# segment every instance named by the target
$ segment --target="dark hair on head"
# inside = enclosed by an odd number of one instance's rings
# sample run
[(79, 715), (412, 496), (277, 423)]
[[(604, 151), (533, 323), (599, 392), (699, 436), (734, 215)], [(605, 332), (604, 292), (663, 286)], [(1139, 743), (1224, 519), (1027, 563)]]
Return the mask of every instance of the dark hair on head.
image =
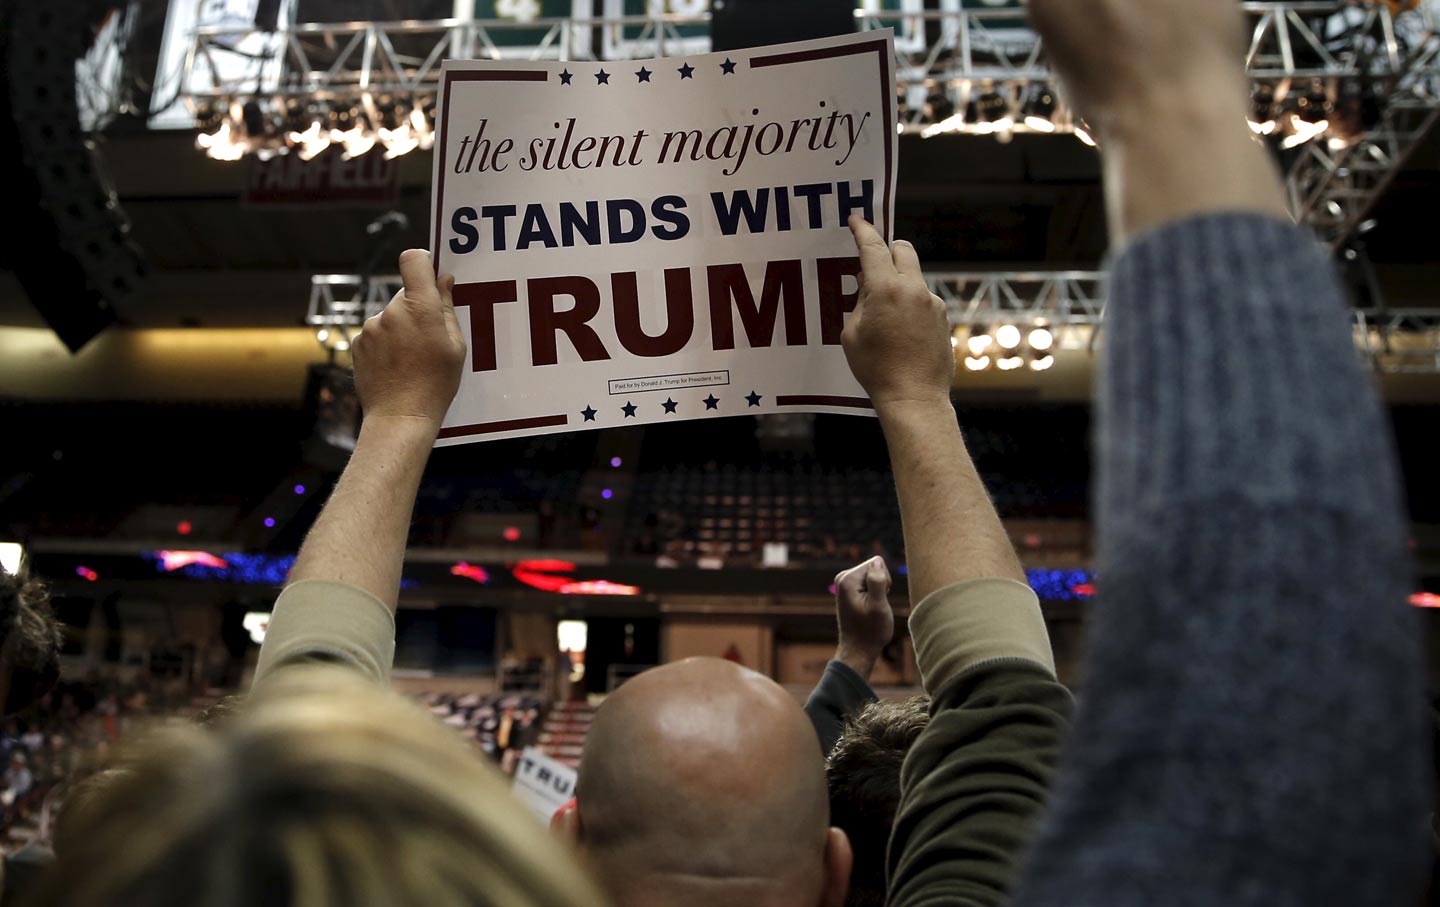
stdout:
[(919, 695), (903, 702), (873, 702), (847, 721), (840, 738), (826, 761), (832, 825), (842, 829), (849, 839), (855, 856), (846, 907), (884, 907), (887, 847), (900, 798), (900, 770), (908, 751), (928, 724), (930, 699)]
[(0, 569), (0, 684), (3, 688), (3, 715), (10, 715), (24, 710), (48, 692), (58, 679), (61, 631), (50, 605), (47, 590), (39, 583), (22, 581)]

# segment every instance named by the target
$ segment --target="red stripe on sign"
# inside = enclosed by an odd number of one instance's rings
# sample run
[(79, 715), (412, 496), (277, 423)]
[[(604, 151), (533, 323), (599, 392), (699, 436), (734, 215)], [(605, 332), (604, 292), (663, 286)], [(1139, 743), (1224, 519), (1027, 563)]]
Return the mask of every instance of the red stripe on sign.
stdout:
[[(875, 52), (879, 64), (882, 87), (882, 107), (885, 122), (884, 143), (885, 167), (887, 174), (893, 174), (894, 146), (896, 133), (892, 125), (895, 97), (891, 58), (888, 39), (881, 39), (844, 46), (753, 57), (750, 62), (752, 69), (806, 62)], [(892, 183), (888, 178), (884, 190), (881, 231), (887, 241), (893, 240), (890, 218)]]
[(438, 434), (438, 439), (444, 439), (497, 433), (534, 428), (561, 426), (568, 424), (568, 415), (556, 415), (512, 420), (444, 428)]
[[(437, 127), (436, 153), (440, 159), (437, 199), (443, 203), (446, 174), (448, 131), (445, 126), (448, 119), (451, 82), (548, 82), (549, 72), (542, 70), (485, 70), (481, 71), (456, 71), (446, 72), (441, 87), (441, 104)], [(441, 272), (440, 262), (442, 250), (443, 204), (436, 204), (434, 232), (432, 246), (432, 263), (438, 277)]]
[(789, 395), (775, 397), (778, 406), (829, 406), (866, 409), (874, 409), (873, 404), (868, 398), (822, 395)]

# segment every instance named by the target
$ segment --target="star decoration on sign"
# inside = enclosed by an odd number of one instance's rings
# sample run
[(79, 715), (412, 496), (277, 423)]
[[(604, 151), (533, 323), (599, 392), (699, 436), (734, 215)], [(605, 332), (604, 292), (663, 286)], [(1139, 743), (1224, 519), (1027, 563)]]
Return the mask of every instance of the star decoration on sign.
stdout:
[(632, 402), (628, 402), (622, 408), (625, 418), (631, 418), (635, 417), (637, 409), (636, 405)]
[(678, 403), (671, 398), (668, 398), (662, 405), (667, 414), (675, 414), (677, 411)]
[(562, 85), (571, 85), (571, 81), (573, 77), (573, 73), (569, 73), (568, 69), (561, 72), (559, 76)]
[(763, 396), (752, 390), (750, 394), (745, 397), (750, 407), (758, 407), (763, 399)]
[(587, 404), (587, 407), (583, 410), (581, 412), (585, 422), (594, 422), (598, 412), (591, 406)]
[(646, 68), (643, 67), (635, 73), (639, 82), (650, 82), (652, 73)]
[(715, 397), (712, 392), (704, 401), (707, 410), (717, 410), (719, 399)]
[(731, 59), (728, 58), (724, 63), (720, 64), (724, 74), (735, 74), (737, 64)]
[(602, 69), (594, 75), (597, 80), (597, 84), (609, 84), (610, 75)]
[(687, 63), (686, 63), (676, 71), (679, 72), (682, 79), (693, 79), (694, 68)]

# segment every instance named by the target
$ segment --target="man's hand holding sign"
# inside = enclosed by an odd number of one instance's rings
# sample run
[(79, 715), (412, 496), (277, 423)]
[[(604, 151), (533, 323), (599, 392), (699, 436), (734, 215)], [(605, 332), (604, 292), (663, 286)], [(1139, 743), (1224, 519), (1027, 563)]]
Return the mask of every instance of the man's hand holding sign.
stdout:
[(830, 40), (671, 60), (596, 63), (446, 63), (442, 78), (434, 193), (434, 253), (438, 272), (455, 275), (454, 304), (470, 353), (461, 388), (440, 432), (440, 444), (704, 417), (794, 411), (869, 413), (872, 405), (847, 367), (840, 343), (846, 319), (857, 303), (860, 263), (846, 224), (853, 215), (874, 223), (888, 237), (893, 209), (895, 122), (890, 34), (872, 33)]

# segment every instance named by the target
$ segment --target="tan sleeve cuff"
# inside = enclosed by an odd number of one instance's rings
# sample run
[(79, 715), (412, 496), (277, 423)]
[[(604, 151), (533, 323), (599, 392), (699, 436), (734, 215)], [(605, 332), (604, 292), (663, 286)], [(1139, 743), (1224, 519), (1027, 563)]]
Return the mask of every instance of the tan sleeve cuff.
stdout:
[(1002, 658), (1021, 658), (1040, 664), (1054, 676), (1055, 669), (1051, 644), (1037, 597), (1027, 584), (1007, 578), (982, 578), (956, 583), (933, 592), (912, 609), (909, 624), (923, 685), (932, 695), (949, 681), (979, 663)]
[(369, 592), (348, 584), (325, 580), (306, 580), (286, 586), (276, 602), (259, 655), (254, 681), (256, 686), (277, 669), (293, 663), (319, 660), (337, 663), (355, 669), (377, 683), (387, 683), (394, 660), (395, 644), (395, 621), (391, 609)]

